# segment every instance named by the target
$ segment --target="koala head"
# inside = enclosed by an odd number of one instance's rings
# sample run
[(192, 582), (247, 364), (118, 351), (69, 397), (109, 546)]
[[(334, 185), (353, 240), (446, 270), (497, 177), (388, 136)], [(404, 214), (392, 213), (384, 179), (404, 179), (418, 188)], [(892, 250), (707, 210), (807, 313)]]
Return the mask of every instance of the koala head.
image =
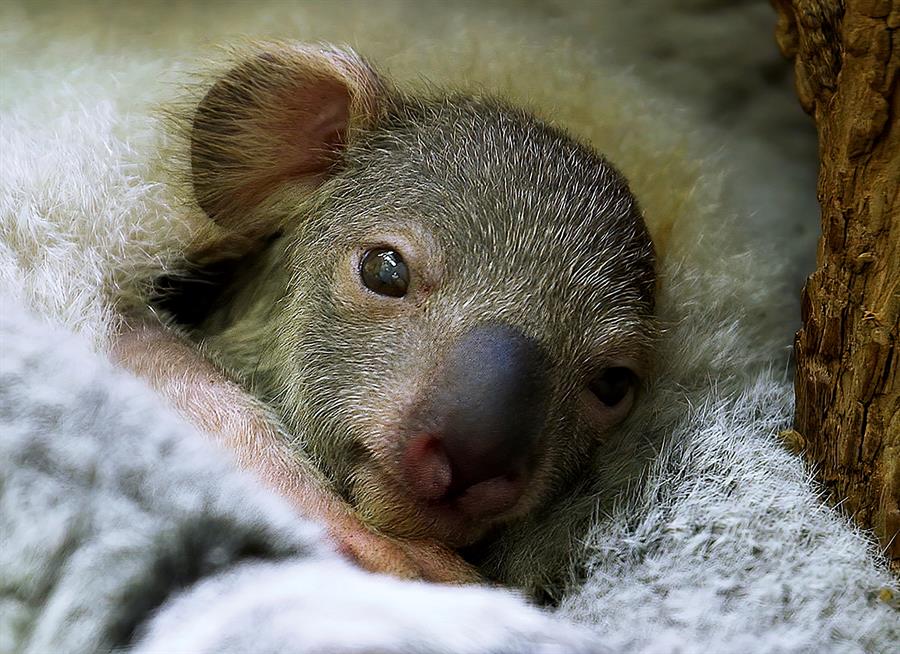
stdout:
[(637, 204), (622, 176), (602, 156), (528, 113), (484, 96), (435, 92), (419, 95), (398, 91), (350, 50), (270, 43), (247, 55), (212, 86), (196, 109), (190, 126), (191, 184), (198, 205), (220, 227), (255, 245), (236, 264), (229, 286), (194, 332), (210, 351), (280, 412), (302, 449), (371, 525), (393, 535), (435, 537), (453, 546), (471, 545), (490, 530), (544, 506), (579, 473), (627, 416), (650, 365), (654, 328), (654, 253)]

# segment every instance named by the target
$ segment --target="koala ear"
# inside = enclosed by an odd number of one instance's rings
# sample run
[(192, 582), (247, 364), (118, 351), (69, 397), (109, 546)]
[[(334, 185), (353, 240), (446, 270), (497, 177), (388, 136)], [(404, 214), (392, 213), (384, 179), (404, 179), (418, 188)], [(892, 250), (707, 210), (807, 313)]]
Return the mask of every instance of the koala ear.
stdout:
[(245, 224), (248, 213), (280, 184), (292, 180), (313, 189), (323, 181), (339, 160), (351, 128), (363, 127), (375, 120), (385, 93), (385, 86), (376, 73), (353, 51), (329, 46), (313, 46), (297, 44), (262, 45), (217, 81), (197, 106), (190, 130), (191, 180), (198, 205), (218, 224), (250, 236), (260, 236), (278, 226)]

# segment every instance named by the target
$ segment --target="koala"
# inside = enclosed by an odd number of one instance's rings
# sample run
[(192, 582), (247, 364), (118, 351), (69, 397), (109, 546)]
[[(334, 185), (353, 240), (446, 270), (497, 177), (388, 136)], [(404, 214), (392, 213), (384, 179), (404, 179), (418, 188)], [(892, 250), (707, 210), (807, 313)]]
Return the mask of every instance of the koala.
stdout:
[[(787, 346), (797, 318), (796, 280), (815, 249), (815, 135), (798, 144), (805, 122), (771, 36), (773, 18), (766, 3), (676, 2), (424, 3), (339, 3), (180, 3), (169, 8), (119, 3), (6, 3), (3, 80), (0, 193), (0, 287), (31, 319), (18, 325), (6, 415), (29, 416), (27, 429), (4, 430), (6, 519), (16, 537), (2, 540), (12, 650), (23, 638), (36, 651), (111, 649), (145, 632), (147, 651), (202, 639), (207, 650), (260, 648), (264, 639), (296, 652), (335, 643), (395, 651), (517, 651), (559, 643), (565, 619), (587, 627), (602, 651), (888, 650), (897, 639), (894, 584), (870, 543), (824, 504), (810, 473), (777, 439), (793, 414)], [(237, 46), (234, 58), (204, 57), (205, 43), (235, 43), (237, 32), (269, 43)], [(319, 557), (316, 522), (355, 566)], [(74, 360), (61, 333), (38, 328), (44, 320), (75, 334), (83, 346)], [(100, 364), (108, 354), (148, 382), (149, 388)], [(459, 589), (369, 574), (355, 567), (430, 581), (475, 584)], [(345, 49), (278, 41), (350, 43), (378, 68)], [(287, 562), (283, 530), (305, 532)], [(629, 180), (625, 182), (578, 140), (604, 153)], [(530, 608), (490, 581), (553, 608)], [(221, 447), (188, 454), (204, 434)], [(160, 105), (172, 107), (168, 130), (154, 118)], [(163, 410), (152, 388), (195, 426)]]
[[(533, 542), (588, 520), (592, 509), (559, 512), (561, 505), (600, 487), (613, 495), (621, 479), (595, 479), (589, 463), (601, 447), (641, 464), (639, 448), (616, 437), (652, 368), (654, 336), (654, 249), (638, 204), (623, 176), (602, 155), (533, 115), (493, 97), (434, 89), (417, 94), (399, 90), (351, 50), (284, 42), (256, 45), (214, 82), (191, 115), (187, 128), (189, 186), (198, 205), (229, 241), (197, 253), (194, 275), (165, 281), (159, 303), (208, 357), (267, 407), (284, 426), (289, 458), (342, 501), (370, 531), (403, 542), (431, 542), (458, 553), (484, 577), (521, 587), (536, 596), (556, 596), (567, 553), (561, 550), (546, 570), (502, 553), (512, 538)], [(447, 581), (473, 578), (457, 559), (424, 576)], [(146, 352), (146, 334), (132, 348)]]

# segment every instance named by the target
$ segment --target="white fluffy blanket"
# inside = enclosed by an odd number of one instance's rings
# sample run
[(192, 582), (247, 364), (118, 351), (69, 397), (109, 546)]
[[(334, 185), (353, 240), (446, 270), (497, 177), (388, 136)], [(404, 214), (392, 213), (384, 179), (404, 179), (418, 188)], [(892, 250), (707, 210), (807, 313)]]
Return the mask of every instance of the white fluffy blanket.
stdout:
[[(537, 8), (470, 8), (466, 15), (410, 4), (346, 4), (338, 14), (324, 3), (295, 8), (273, 1), (266, 12), (253, 2), (203, 9), (200, 3), (126, 9), (117, 5), (4, 8), (0, 222), (0, 344), (0, 652), (87, 652), (129, 647), (141, 652), (426, 652), (628, 651), (641, 652), (890, 652), (900, 640), (899, 590), (868, 540), (822, 502), (808, 469), (778, 444), (777, 432), (789, 424), (791, 392), (786, 358), (795, 309), (794, 290), (784, 288), (798, 273), (780, 264), (811, 244), (794, 240), (792, 173), (769, 178), (773, 196), (790, 198), (777, 211), (762, 203), (756, 215), (741, 204), (763, 193), (761, 169), (784, 153), (763, 143), (725, 148), (722, 160), (738, 156), (751, 181), (734, 194), (698, 159), (669, 103), (647, 98), (665, 91), (598, 69), (603, 49), (559, 46)], [(630, 425), (659, 448), (654, 463), (612, 510), (598, 514), (593, 528), (573, 549), (573, 560), (588, 560), (588, 578), (551, 616), (496, 588), (444, 588), (360, 573), (332, 555), (317, 533), (161, 404), (147, 387), (110, 367), (102, 353), (115, 309), (138, 298), (148, 277), (173, 265), (196, 220), (171, 194), (160, 157), (166, 138), (151, 119), (153, 105), (167, 96), (165, 76), (201, 42), (233, 32), (351, 41), (403, 78), (425, 71), (432, 77), (481, 83), (536, 106), (590, 140), (621, 166), (645, 208), (662, 255), (660, 315), (668, 329), (660, 351), (659, 378)], [(612, 45), (628, 40), (606, 26)]]

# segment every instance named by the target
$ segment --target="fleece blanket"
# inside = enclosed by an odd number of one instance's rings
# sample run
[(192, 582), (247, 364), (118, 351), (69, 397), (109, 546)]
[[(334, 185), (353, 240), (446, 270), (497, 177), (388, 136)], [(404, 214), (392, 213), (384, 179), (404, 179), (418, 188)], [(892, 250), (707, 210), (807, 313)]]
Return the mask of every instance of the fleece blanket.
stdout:
[[(771, 100), (771, 74), (744, 94), (746, 110), (733, 108), (734, 77), (697, 73), (691, 47), (709, 48), (710, 34), (737, 34), (761, 14), (753, 2), (743, 14), (713, 3), (700, 19), (692, 2), (648, 3), (632, 10), (613, 3), (499, 4), (460, 11), (414, 3), (283, 4), (187, 3), (127, 7), (112, 3), (4, 5), (0, 148), (0, 340), (0, 652), (83, 652), (125, 649), (142, 652), (421, 652), (633, 651), (638, 652), (890, 652), (900, 640), (898, 588), (870, 540), (824, 503), (811, 471), (777, 441), (792, 412), (788, 347), (796, 313), (796, 282), (803, 274), (814, 216), (808, 195), (791, 187), (812, 169), (795, 163), (786, 95)], [(350, 42), (403, 81), (419, 76), (491, 89), (534, 108), (605, 151), (622, 168), (643, 206), (661, 257), (660, 317), (665, 327), (654, 382), (626, 428), (656, 451), (652, 462), (613, 504), (598, 498), (592, 529), (568, 542), (575, 583), (555, 608), (540, 610), (502, 589), (441, 587), (362, 573), (333, 555), (316, 526), (305, 522), (173, 413), (144, 384), (111, 367), (103, 355), (119, 311), (140, 309), (149, 279), (177, 268), (199, 219), (179, 197), (166, 165), (167, 133), (153, 118), (157, 106), (178, 95), (172, 71), (192, 70), (208, 41), (226, 42), (236, 34)], [(658, 25), (682, 25), (684, 39), (672, 41)], [(672, 61), (661, 78), (656, 73), (659, 51)], [(735, 50), (738, 39), (723, 38), (718, 47)], [(712, 156), (697, 142), (718, 144)], [(677, 94), (686, 108), (672, 111)]]

